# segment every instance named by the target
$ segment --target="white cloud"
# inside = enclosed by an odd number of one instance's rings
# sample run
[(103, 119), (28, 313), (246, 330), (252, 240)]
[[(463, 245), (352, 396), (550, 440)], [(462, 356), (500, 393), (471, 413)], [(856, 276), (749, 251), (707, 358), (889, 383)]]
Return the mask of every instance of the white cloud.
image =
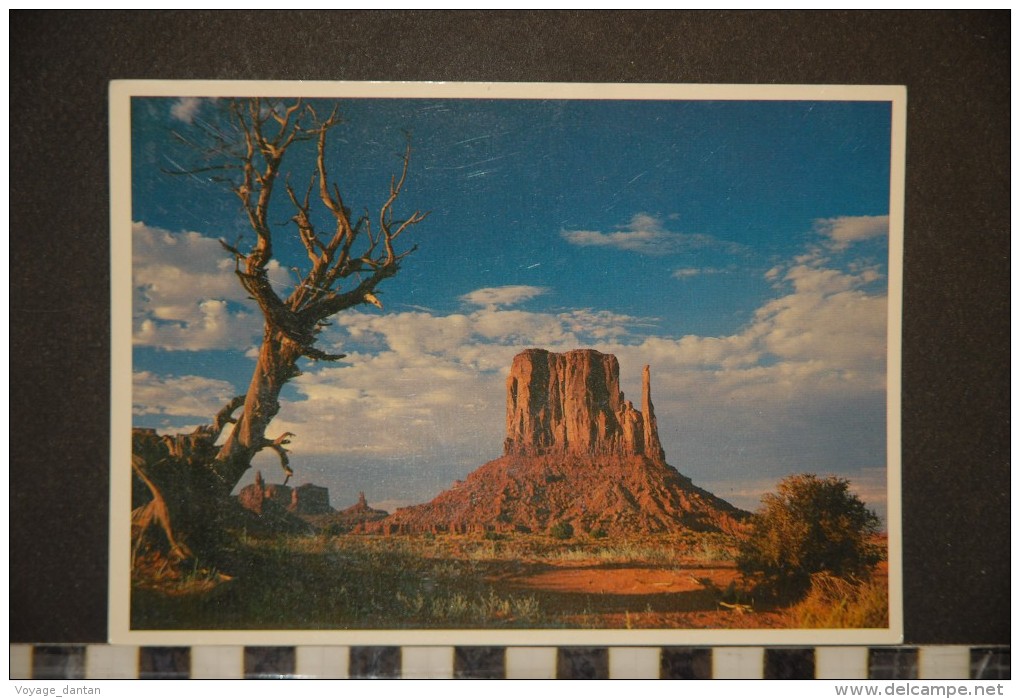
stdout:
[[(541, 313), (506, 307), (548, 292), (543, 286), (490, 287), (465, 294), (461, 300), (479, 307), (467, 312), (439, 315), (423, 310), (381, 314), (348, 310), (320, 337), (320, 345), (350, 354), (342, 364), (311, 363), (291, 385), (299, 397), (286, 400), (269, 433), (294, 432), (293, 463), (343, 464), (345, 490), (374, 489), (382, 497), (427, 497), (501, 452), (505, 419), (505, 374), (513, 355), (530, 346), (562, 351), (586, 346), (618, 355), (623, 389), (631, 400), (639, 398), (641, 367), (651, 364), (656, 410), (669, 461), (698, 483), (766, 483), (792, 472), (844, 472), (874, 463), (884, 447), (886, 297), (873, 283), (880, 273), (871, 266), (846, 263), (839, 268), (817, 247), (765, 273), (776, 292), (739, 331), (721, 337), (649, 335), (656, 321), (593, 308)], [(138, 293), (145, 297), (136, 331), (143, 340), (163, 331), (160, 347), (244, 347), (260, 324), (256, 310), (239, 315), (240, 288), (224, 265), (216, 242), (197, 234), (171, 234), (137, 224)], [(225, 382), (203, 384), (198, 377), (165, 378), (143, 373), (136, 383), (136, 414), (208, 416), (233, 393)], [(736, 505), (764, 491), (738, 492), (729, 485)], [(372, 475), (384, 472), (396, 481), (384, 487)], [(869, 501), (879, 497), (881, 489), (869, 488)]]
[(655, 400), (669, 455), (685, 473), (685, 462), (702, 474), (715, 468), (736, 478), (745, 468), (757, 468), (763, 477), (785, 467), (792, 458), (810, 468), (816, 460), (829, 459), (831, 444), (815, 434), (853, 434), (853, 419), (878, 420), (872, 406), (860, 419), (853, 416), (863, 406), (882, 405), (884, 385), (885, 297), (861, 290), (871, 275), (837, 271), (807, 258), (773, 272), (785, 293), (763, 305), (741, 331), (724, 337), (687, 336), (676, 338), (645, 335), (642, 319), (603, 311), (579, 310), (552, 314), (492, 308), (442, 317), (422, 312), (391, 314), (347, 313), (327, 337), (340, 346), (351, 339), (372, 350), (350, 355), (349, 365), (325, 367), (298, 378), (294, 384), (305, 400), (285, 405), (273, 430), (296, 432), (295, 452), (359, 454), (364, 457), (446, 463), (448, 481), (457, 476), (454, 461), (470, 469), (498, 453), (503, 438), (505, 372), (514, 354), (529, 346), (559, 351), (588, 346), (619, 356), (625, 392), (633, 399), (639, 395), (641, 366), (652, 364)]
[(796, 293), (768, 303), (757, 312), (752, 332), (757, 332), (762, 348), (778, 357), (791, 361), (819, 361), (835, 370), (884, 369), (886, 330), (886, 300), (884, 296), (868, 295), (854, 289), (829, 294), (811, 293)]
[[(218, 241), (194, 232), (176, 233), (134, 222), (132, 239), (133, 275), (133, 334), (135, 344), (171, 350), (242, 349), (250, 346), (262, 331), (262, 317), (241, 286), (234, 272), (234, 263)], [(270, 277), (276, 287), (281, 289), (287, 282), (287, 273), (273, 260), (269, 266)]]
[[(489, 306), (469, 313), (440, 316), (425, 312), (378, 314), (349, 311), (323, 338), (323, 344), (358, 344), (344, 365), (317, 366), (293, 382), (303, 400), (287, 403), (271, 429), (295, 432), (294, 454), (337, 455), (360, 459), (399, 460), (441, 470), (431, 481), (446, 483), (498, 454), (503, 440), (505, 373), (514, 354), (530, 346), (558, 351), (590, 346), (619, 356), (624, 390), (631, 399), (639, 397), (641, 367), (651, 364), (657, 412), (670, 461), (697, 479), (741, 479), (750, 469), (764, 479), (796, 470), (824, 470), (817, 463), (872, 458), (870, 442), (854, 437), (856, 429), (871, 434), (881, 429), (885, 379), (885, 295), (863, 289), (875, 274), (867, 268), (851, 272), (830, 268), (820, 256), (807, 255), (769, 271), (781, 295), (762, 305), (743, 329), (729, 336), (649, 336), (644, 326), (653, 320), (587, 309), (544, 314)], [(860, 457), (845, 441), (859, 441)]]
[(731, 253), (737, 253), (741, 248), (738, 244), (720, 240), (709, 235), (672, 232), (665, 228), (660, 218), (646, 214), (639, 213), (634, 215), (628, 223), (611, 232), (605, 232), (589, 230), (563, 230), (560, 235), (572, 244), (584, 247), (609, 247), (647, 255), (666, 255), (685, 251), (709, 248), (719, 248)]
[(794, 363), (806, 382), (808, 376), (827, 385), (872, 391), (884, 389), (887, 322), (887, 298), (885, 292), (871, 287), (883, 276), (875, 265), (854, 261), (838, 268), (822, 248), (813, 245), (805, 253), (795, 256), (790, 263), (772, 267), (764, 275), (781, 294), (756, 310), (753, 320), (742, 334), (752, 339), (760, 357), (771, 357), (774, 361), (769, 365), (789, 372)]
[(850, 243), (882, 236), (887, 236), (889, 231), (889, 218), (887, 214), (882, 216), (847, 216), (814, 220), (814, 230), (827, 238), (831, 241), (833, 248), (838, 250), (845, 249)]
[(481, 288), (459, 297), (461, 300), (473, 305), (490, 307), (514, 305), (549, 292), (549, 288), (523, 285), (510, 285), (506, 286)]
[(232, 385), (226, 381), (190, 375), (180, 376), (159, 375), (149, 371), (138, 371), (133, 374), (132, 411), (134, 415), (160, 415), (170, 417), (188, 417), (210, 418), (237, 393)]
[(501, 447), (504, 409), (502, 390), (503, 376), (494, 372), (478, 372), (475, 368), (450, 358), (415, 356), (389, 351), (374, 355), (352, 355), (350, 365), (326, 367), (300, 376), (292, 384), (304, 400), (283, 403), (280, 413), (269, 429), (274, 433), (288, 431), (295, 433), (292, 447), (295, 454), (333, 454), (350, 457), (395, 459), (426, 464), (479, 464), (497, 455)]
[(590, 309), (576, 309), (553, 313), (543, 313), (487, 307), (469, 313), (439, 316), (424, 312), (393, 313), (380, 315), (351, 311), (344, 314), (341, 321), (323, 335), (320, 344), (340, 350), (352, 340), (362, 346), (380, 350), (390, 350), (402, 356), (426, 355), (447, 357), (484, 371), (506, 369), (514, 352), (527, 347), (539, 346), (551, 349), (569, 349), (609, 340), (634, 336), (634, 328), (652, 325), (656, 320)]
[(633, 337), (637, 328), (645, 328), (656, 327), (659, 319), (652, 317), (638, 317), (615, 313), (603, 310), (583, 309), (576, 309), (556, 316), (563, 322), (565, 328), (576, 335), (589, 338), (596, 341), (603, 341), (628, 337)]
[[(529, 346), (561, 351), (597, 344), (597, 338), (619, 338), (632, 335), (627, 327), (646, 320), (604, 311), (581, 309), (552, 314), (486, 307), (470, 313), (439, 316), (423, 312), (373, 314), (350, 310), (321, 338), (323, 346), (348, 347), (348, 358), (340, 365), (315, 365), (291, 383), (302, 399), (285, 403), (271, 428), (273, 434), (289, 430), (297, 435), (292, 445), (295, 455), (337, 455), (342, 458), (391, 459), (472, 468), (501, 453), (505, 416), (505, 373), (514, 355)], [(439, 480), (445, 484), (465, 471), (454, 471)], [(352, 343), (364, 351), (349, 351)]]
[(886, 297), (884, 293), (867, 292), (862, 288), (874, 279), (877, 273), (869, 269), (855, 275), (815, 264), (795, 264), (783, 272), (767, 274), (785, 279), (790, 288), (782, 295), (763, 304), (755, 313), (751, 322), (736, 334), (717, 338), (689, 336), (676, 339), (652, 337), (620, 349), (628, 353), (646, 355), (648, 360), (681, 374), (695, 368), (711, 374), (711, 385), (724, 393), (726, 401), (768, 399), (771, 391), (789, 397), (792, 390), (805, 399), (821, 391), (874, 392), (884, 390), (886, 339)]
[[(641, 366), (652, 365), (653, 395), (663, 443), (671, 464), (726, 499), (716, 488), (727, 482), (734, 504), (748, 508), (780, 476), (798, 472), (851, 472), (881, 460), (885, 447), (886, 295), (869, 283), (878, 277), (874, 268), (849, 265), (849, 271), (835, 269), (817, 253), (804, 255), (768, 271), (779, 295), (761, 306), (747, 325), (734, 334), (718, 337), (703, 336), (626, 338), (596, 347), (620, 359), (622, 387), (629, 397), (639, 395)], [(867, 500), (882, 512), (881, 488), (869, 488)], [(739, 493), (733, 484), (750, 482), (751, 491)]]
[(192, 123), (202, 103), (202, 98), (194, 97), (180, 97), (172, 104), (170, 112), (173, 118), (188, 124)]

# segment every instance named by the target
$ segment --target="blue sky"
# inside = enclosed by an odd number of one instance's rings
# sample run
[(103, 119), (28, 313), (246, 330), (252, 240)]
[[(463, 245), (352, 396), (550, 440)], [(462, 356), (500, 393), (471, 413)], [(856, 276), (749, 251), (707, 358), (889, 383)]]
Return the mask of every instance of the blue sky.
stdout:
[[(349, 353), (346, 362), (309, 365), (289, 388), (271, 432), (292, 430), (295, 481), (327, 485), (336, 506), (353, 503), (362, 489), (372, 502), (393, 505), (425, 501), (500, 452), (504, 426), (504, 379), (511, 357), (528, 346), (560, 350), (587, 347), (618, 354), (626, 396), (638, 399), (642, 365), (651, 363), (657, 416), (669, 462), (694, 481), (747, 508), (788, 472), (838, 473), (852, 479), (871, 506), (884, 510), (886, 321), (891, 114), (888, 102), (449, 100), (358, 99), (340, 103), (346, 124), (335, 131), (331, 165), (352, 208), (378, 210), (409, 132), (414, 153), (401, 211), (430, 210), (431, 215), (411, 233), (419, 249), (379, 294), (384, 310), (368, 307), (340, 315), (319, 344)], [(165, 170), (195, 163), (195, 152), (180, 141), (216, 117), (217, 103), (197, 98), (134, 98), (132, 105), (135, 423), (171, 432), (204, 422), (228, 396), (242, 391), (250, 374), (261, 319), (242, 293), (218, 240), (251, 236), (232, 194), (204, 176), (170, 176)], [(285, 223), (291, 214), (282, 198), (276, 205), (279, 263), (273, 278), (285, 289), (305, 255)], [(289, 166), (295, 182), (306, 182), (311, 160), (296, 152)], [(258, 465), (274, 481), (280, 470), (268, 456)]]

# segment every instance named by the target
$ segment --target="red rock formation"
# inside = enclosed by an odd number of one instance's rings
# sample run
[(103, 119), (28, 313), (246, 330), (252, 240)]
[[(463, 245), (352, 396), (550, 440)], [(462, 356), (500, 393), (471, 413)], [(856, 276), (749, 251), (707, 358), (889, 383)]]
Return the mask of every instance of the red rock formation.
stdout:
[(275, 484), (267, 484), (264, 480), (260, 471), (258, 471), (255, 478), (255, 482), (241, 489), (237, 496), (240, 504), (247, 509), (257, 514), (263, 514), (267, 508), (274, 507), (278, 510), (285, 510), (289, 507), (291, 500), (291, 489), (287, 486)]
[(619, 367), (616, 357), (591, 350), (577, 350), (560, 354), (532, 348), (514, 357), (507, 382), (507, 432), (504, 457), (487, 463), (427, 504), (397, 510), (392, 516), (365, 528), (385, 532), (547, 531), (556, 522), (570, 522), (575, 530), (611, 534), (699, 531), (736, 531), (748, 514), (700, 488), (666, 462), (652, 405), (649, 367), (644, 367), (642, 411), (637, 411), (619, 390)]
[(290, 504), (288, 509), (297, 514), (306, 514), (310, 515), (327, 514), (334, 511), (329, 502), (329, 492), (327, 488), (308, 483), (297, 487), (292, 491)]
[(365, 525), (367, 523), (379, 520), (387, 517), (389, 513), (383, 510), (373, 508), (368, 505), (364, 492), (359, 492), (359, 499), (356, 504), (344, 510), (340, 513), (342, 522), (354, 527)]
[(280, 511), (284, 510), (297, 514), (315, 515), (333, 512), (329, 504), (328, 488), (307, 484), (294, 488), (280, 484), (267, 484), (263, 478), (261, 472), (257, 472), (255, 482), (241, 489), (237, 495), (240, 505), (257, 514), (263, 514), (268, 506)]
[(238, 511), (244, 515), (237, 520), (237, 527), (243, 527), (249, 534), (257, 536), (285, 533), (310, 533), (313, 529), (294, 511), (296, 502), (300, 502), (299, 497), (302, 488), (293, 489), (288, 486), (280, 484), (267, 484), (263, 478), (261, 472), (257, 472), (255, 482), (246, 486), (239, 491), (236, 502), (242, 507)]
[(363, 492), (360, 492), (358, 503), (341, 511), (324, 515), (304, 517), (306, 520), (322, 530), (333, 533), (354, 532), (364, 531), (366, 525), (385, 518), (389, 515), (388, 511), (373, 508), (368, 504)]
[[(507, 436), (504, 447), (505, 455), (533, 456), (555, 454), (631, 456), (644, 455), (658, 459), (664, 458), (653, 419), (647, 422), (619, 390), (619, 366), (616, 357), (591, 350), (576, 350), (561, 354), (530, 348), (514, 357), (507, 382)], [(647, 414), (651, 409), (648, 374), (646, 368), (643, 405)]]

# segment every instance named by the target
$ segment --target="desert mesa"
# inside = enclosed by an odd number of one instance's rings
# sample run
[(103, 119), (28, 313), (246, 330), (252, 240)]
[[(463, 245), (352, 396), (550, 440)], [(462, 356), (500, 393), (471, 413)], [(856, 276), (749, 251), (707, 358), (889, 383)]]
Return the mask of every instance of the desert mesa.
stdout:
[(388, 518), (367, 525), (367, 530), (387, 533), (496, 532), (540, 533), (558, 525), (597, 536), (691, 531), (736, 533), (750, 515), (695, 485), (667, 462), (659, 437), (652, 399), (650, 367), (644, 367), (641, 410), (636, 409), (619, 388), (619, 362), (615, 356), (584, 348), (557, 354), (543, 349), (528, 349), (514, 357), (507, 380), (507, 422), (503, 456), (483, 465), (426, 504), (399, 509)]

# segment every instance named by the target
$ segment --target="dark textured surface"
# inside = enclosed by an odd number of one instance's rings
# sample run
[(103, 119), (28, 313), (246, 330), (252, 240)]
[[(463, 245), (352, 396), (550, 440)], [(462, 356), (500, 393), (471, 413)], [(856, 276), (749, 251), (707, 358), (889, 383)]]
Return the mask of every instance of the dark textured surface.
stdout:
[(399, 678), (401, 674), (402, 653), (400, 647), (392, 646), (355, 646), (350, 648), (349, 657), (349, 678)]
[(571, 647), (558, 648), (557, 654), (556, 675), (557, 679), (609, 679), (609, 661), (608, 648)]
[(703, 648), (667, 647), (660, 650), (660, 679), (668, 679), (704, 680), (712, 678), (712, 648)]
[(903, 423), (906, 642), (1004, 645), (1010, 641), (1009, 551), (1009, 145), (1010, 17), (1008, 12), (623, 13), (243, 12), (10, 12), (10, 21), (11, 424), (10, 533), (10, 640), (17, 642), (94, 642), (106, 639), (109, 361), (107, 81), (114, 78), (333, 79), (906, 84), (908, 91)]
[(870, 649), (868, 661), (868, 679), (895, 679), (899, 680), (914, 679), (918, 678), (918, 651), (914, 648), (883, 648), (879, 649)]
[(38, 646), (33, 649), (32, 658), (32, 678), (37, 680), (56, 679), (83, 679), (85, 675), (85, 646)]
[(815, 659), (814, 648), (765, 648), (763, 675), (764, 679), (783, 679), (787, 680), (800, 679), (815, 679)]
[(190, 677), (190, 647), (140, 647), (138, 658), (138, 675), (140, 679), (185, 679)]
[(495, 647), (476, 646), (472, 647), (456, 647), (454, 654), (454, 677), (458, 679), (501, 679), (506, 677), (505, 652), (505, 647)]
[(296, 653), (294, 647), (260, 647), (245, 647), (244, 652), (244, 678), (249, 679), (263, 679), (286, 678), (296, 674)]
[(1011, 653), (1010, 648), (973, 648), (970, 653), (971, 663), (971, 678), (976, 680), (995, 679), (1011, 679)]

